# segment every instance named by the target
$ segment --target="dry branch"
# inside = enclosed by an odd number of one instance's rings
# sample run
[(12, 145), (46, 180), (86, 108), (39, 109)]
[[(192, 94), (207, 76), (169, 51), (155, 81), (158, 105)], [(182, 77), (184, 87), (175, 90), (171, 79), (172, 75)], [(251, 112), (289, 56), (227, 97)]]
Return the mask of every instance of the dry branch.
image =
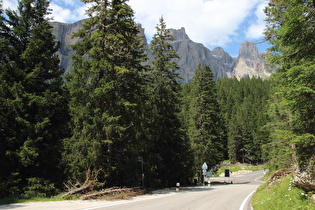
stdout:
[(85, 200), (94, 198), (108, 194), (121, 193), (123, 193), (135, 191), (135, 189), (133, 188), (119, 188), (116, 187), (112, 188), (106, 189), (100, 192), (90, 194), (81, 196), (80, 198), (81, 200)]
[(293, 172), (291, 169), (284, 169), (277, 171), (273, 174), (268, 183), (268, 185), (271, 185), (277, 183), (278, 180), (282, 178), (286, 177)]
[(75, 194), (80, 193), (88, 189), (93, 187), (94, 186), (90, 183), (86, 184), (81, 187), (75, 189), (63, 195), (62, 198), (64, 198), (71, 195)]

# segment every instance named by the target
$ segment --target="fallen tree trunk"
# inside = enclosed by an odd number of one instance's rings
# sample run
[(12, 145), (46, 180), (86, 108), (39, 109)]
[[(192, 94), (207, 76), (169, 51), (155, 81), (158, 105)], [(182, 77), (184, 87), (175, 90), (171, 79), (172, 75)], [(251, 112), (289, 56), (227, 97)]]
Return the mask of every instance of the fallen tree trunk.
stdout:
[(119, 188), (115, 187), (117, 188), (112, 188), (106, 189), (100, 192), (90, 194), (81, 196), (80, 199), (83, 200), (91, 199), (96, 197), (103, 196), (103, 195), (116, 193), (131, 192), (135, 190), (136, 189), (130, 188)]
[(92, 187), (92, 185), (93, 184), (89, 183), (87, 184), (86, 184), (81, 187), (75, 189), (71, 191), (70, 191), (62, 196), (62, 198), (64, 198), (71, 195), (75, 194), (80, 193)]

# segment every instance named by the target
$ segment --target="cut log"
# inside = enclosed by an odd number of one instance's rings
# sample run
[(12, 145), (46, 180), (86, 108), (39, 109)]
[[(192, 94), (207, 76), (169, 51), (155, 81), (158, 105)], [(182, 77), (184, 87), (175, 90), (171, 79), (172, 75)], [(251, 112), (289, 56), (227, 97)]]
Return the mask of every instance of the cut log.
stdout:
[(75, 189), (71, 191), (70, 191), (62, 196), (62, 198), (64, 198), (71, 195), (75, 194), (80, 193), (90, 188), (92, 188), (92, 184), (91, 183), (87, 183), (89, 184), (86, 184), (81, 187)]

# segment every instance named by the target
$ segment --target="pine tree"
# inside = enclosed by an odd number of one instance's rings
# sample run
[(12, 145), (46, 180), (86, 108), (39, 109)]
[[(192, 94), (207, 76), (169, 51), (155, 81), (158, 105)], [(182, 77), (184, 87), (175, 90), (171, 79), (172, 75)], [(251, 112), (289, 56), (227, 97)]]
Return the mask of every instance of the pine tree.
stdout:
[[(273, 46), (270, 50), (269, 58), (272, 63), (278, 65), (279, 67), (274, 77), (277, 84), (276, 96), (273, 113), (278, 113), (276, 118), (274, 130), (279, 134), (284, 135), (287, 142), (284, 147), (290, 145), (291, 151), (297, 154), (291, 156), (291, 163), (296, 162), (302, 171), (314, 160), (315, 138), (314, 139), (315, 131), (315, 120), (314, 108), (315, 90), (314, 85), (315, 73), (314, 57), (315, 53), (315, 41), (314, 34), (315, 30), (314, 23), (315, 15), (314, 11), (315, 5), (314, 1), (310, 0), (304, 1), (296, 0), (288, 2), (288, 1), (281, 0), (279, 1), (271, 1), (265, 11), (267, 16), (267, 29), (265, 33), (267, 39)], [(287, 116), (285, 122), (283, 116)]]
[(270, 95), (270, 81), (257, 78), (246, 78), (239, 81), (235, 79), (222, 78), (217, 82), (219, 103), (224, 114), (228, 129), (228, 139), (229, 157), (232, 162), (258, 163), (263, 161), (262, 145), (269, 141), (269, 135), (264, 128), (269, 121), (267, 113), (268, 107), (268, 102)]
[(226, 158), (227, 154), (227, 139), (225, 125), (217, 99), (217, 92), (215, 83), (213, 79), (213, 74), (209, 66), (201, 66), (200, 63), (195, 71), (192, 83), (190, 111), (190, 130), (189, 132), (195, 154), (195, 164), (196, 170), (200, 172), (203, 161), (206, 162), (209, 166), (213, 166)]
[[(44, 0), (23, 0), (19, 2), (17, 11), (6, 10), (5, 15), (1, 15), (1, 57), (0, 63), (1, 67), (1, 119), (2, 141), (4, 153), (4, 159), (0, 159), (8, 170), (0, 170), (9, 177), (14, 177), (14, 179), (21, 179), (21, 184), (25, 183), (28, 180), (35, 179), (42, 180), (41, 182), (51, 181), (56, 183), (61, 181), (59, 166), (60, 157), (61, 139), (65, 137), (66, 133), (66, 123), (67, 119), (66, 108), (67, 104), (64, 96), (62, 72), (59, 67), (59, 60), (56, 53), (59, 48), (59, 43), (55, 42), (55, 38), (52, 34), (52, 27), (50, 26), (46, 17), (49, 13), (48, 7), (50, 2)], [(19, 186), (20, 190), (22, 185)]]
[(85, 172), (90, 170), (94, 173), (101, 170), (105, 175), (98, 179), (107, 181), (107, 185), (139, 185), (141, 177), (137, 165), (137, 159), (141, 152), (142, 140), (141, 136), (142, 128), (142, 117), (143, 79), (145, 68), (140, 64), (147, 58), (143, 55), (142, 42), (143, 38), (139, 36), (139, 29), (134, 21), (132, 9), (126, 4), (127, 0), (97, 1), (90, 1), (86, 0), (85, 3), (95, 3), (86, 13), (91, 17), (84, 22), (82, 28), (74, 35), (83, 40), (72, 47), (76, 53), (72, 58), (73, 64), (71, 72), (67, 76), (67, 85), (69, 89), (71, 98), (70, 106), (72, 119), (72, 137), (66, 140), (64, 144), (65, 148), (64, 159), (67, 165), (69, 177), (81, 182), (85, 180)]
[(150, 187), (173, 186), (176, 182), (187, 183), (192, 175), (191, 170), (192, 158), (190, 149), (190, 145), (183, 131), (179, 117), (180, 107), (180, 90), (181, 86), (179, 82), (178, 67), (175, 61), (178, 57), (170, 42), (173, 38), (166, 26), (163, 17), (160, 17), (159, 23), (156, 27), (156, 32), (150, 45), (154, 58), (152, 62), (153, 64), (149, 76), (151, 80), (149, 88), (149, 95), (148, 104), (149, 110), (148, 115), (151, 120), (148, 125), (149, 126), (150, 140), (147, 151), (147, 164), (149, 168), (147, 172)]

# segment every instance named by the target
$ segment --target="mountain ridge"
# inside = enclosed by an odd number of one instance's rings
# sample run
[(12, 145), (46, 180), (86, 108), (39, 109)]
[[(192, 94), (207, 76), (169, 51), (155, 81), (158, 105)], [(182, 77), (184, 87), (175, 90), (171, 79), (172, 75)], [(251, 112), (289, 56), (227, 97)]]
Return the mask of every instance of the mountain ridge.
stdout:
[[(185, 28), (183, 27), (179, 29), (170, 29), (170, 32), (174, 39), (171, 43), (175, 50), (179, 56), (177, 63), (179, 66), (179, 74), (183, 79), (182, 83), (187, 83), (191, 81), (194, 75), (194, 71), (199, 63), (202, 65), (209, 65), (213, 72), (215, 81), (216, 80), (222, 77), (235, 77), (239, 79), (246, 77), (257, 77), (266, 78), (270, 76), (270, 73), (268, 72), (266, 63), (253, 42), (244, 41), (241, 45), (237, 59), (232, 57), (220, 47), (214, 48), (212, 51), (203, 45), (203, 44), (192, 41), (186, 33)], [(56, 22), (51, 22), (53, 29), (53, 35), (56, 35), (57, 40), (61, 42), (61, 47), (58, 53), (61, 61), (61, 65), (66, 71), (70, 69), (71, 65), (71, 57), (74, 53), (70, 46), (79, 41), (77, 38), (72, 39), (72, 34), (80, 28), (84, 20), (82, 20), (71, 24)], [(146, 52), (149, 58), (148, 65), (152, 56), (150, 53), (150, 48), (146, 38), (144, 38)], [(140, 34), (145, 37), (145, 29), (140, 26)]]

